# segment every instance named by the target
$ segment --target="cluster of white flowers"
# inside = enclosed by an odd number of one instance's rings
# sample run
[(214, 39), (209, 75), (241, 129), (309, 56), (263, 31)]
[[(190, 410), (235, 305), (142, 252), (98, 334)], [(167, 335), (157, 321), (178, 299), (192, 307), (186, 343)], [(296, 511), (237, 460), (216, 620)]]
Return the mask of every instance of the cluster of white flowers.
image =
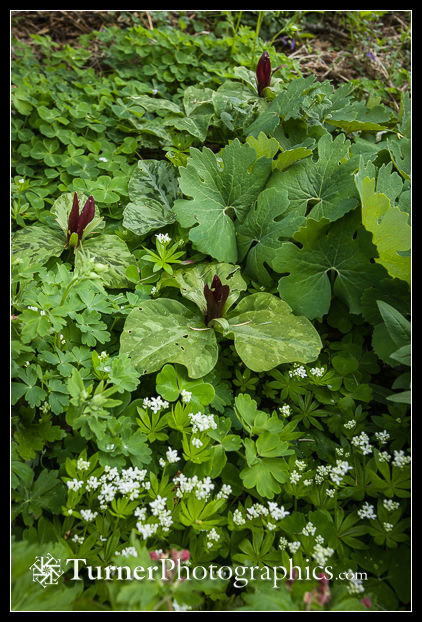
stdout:
[[(271, 517), (274, 521), (278, 521), (283, 519), (291, 513), (285, 509), (284, 506), (278, 506), (277, 503), (269, 501), (266, 506), (260, 503), (256, 503), (246, 509), (246, 519), (252, 520), (261, 516), (266, 517)], [(271, 530), (271, 523), (266, 524)]]
[(290, 474), (290, 483), (295, 484), (297, 484), (300, 480), (302, 478), (302, 474), (295, 470), (293, 470)]
[(182, 389), (181, 391), (182, 401), (186, 403), (189, 403), (191, 400), (192, 394), (193, 393), (186, 390), (187, 389)]
[(289, 371), (289, 377), (291, 377), (291, 378), (295, 376), (303, 378), (307, 377), (307, 373), (305, 368), (303, 365), (295, 364), (293, 370)]
[(290, 416), (291, 412), (291, 407), (287, 404), (286, 404), (281, 407), (279, 407), (279, 410), (282, 415), (282, 416), (286, 417)]
[(242, 513), (239, 509), (236, 509), (233, 513), (233, 521), (235, 525), (240, 526), (245, 524), (246, 523), (246, 519), (244, 517)]
[(393, 499), (384, 499), (383, 502), (383, 506), (387, 511), (391, 512), (396, 510), (400, 507), (400, 503), (392, 500)]
[(312, 552), (312, 556), (319, 566), (324, 567), (329, 558), (334, 554), (334, 549), (330, 547), (325, 547), (320, 543), (316, 543), (314, 547)]
[(318, 377), (322, 377), (323, 376), (325, 372), (325, 368), (323, 367), (317, 368), (319, 367), (314, 367), (316, 368), (311, 368), (310, 371), (311, 374)]
[(383, 432), (376, 432), (375, 435), (376, 440), (378, 440), (381, 445), (385, 444), (390, 438), (390, 434), (385, 430), (381, 431)]
[(319, 465), (316, 470), (315, 479), (315, 483), (319, 485), (323, 483), (325, 477), (329, 475), (329, 467), (324, 465)]
[(340, 484), (343, 478), (347, 473), (347, 472), (353, 468), (347, 461), (341, 460), (336, 460), (336, 466), (330, 467), (330, 477), (333, 482), (338, 485)]
[(193, 437), (191, 440), (191, 444), (197, 448), (199, 448), (204, 445), (203, 444), (199, 437)]
[(353, 572), (350, 568), (346, 573), (346, 577), (353, 576), (351, 577), (353, 578), (349, 579), (349, 583), (347, 589), (350, 594), (358, 594), (363, 593), (365, 588), (364, 588), (362, 580), (355, 577)]
[(144, 469), (142, 470), (137, 467), (130, 467), (119, 472), (117, 468), (106, 465), (104, 469), (104, 473), (98, 478), (91, 476), (87, 482), (86, 489), (89, 490), (100, 488), (97, 497), (100, 504), (100, 509), (105, 510), (107, 506), (115, 497), (117, 493), (128, 496), (130, 501), (137, 499), (142, 491), (150, 489), (150, 482), (144, 480), (148, 472)]
[(169, 445), (167, 452), (166, 451), (166, 456), (168, 463), (174, 463), (179, 461), (180, 459), (176, 450), (172, 449)]
[(145, 540), (154, 535), (161, 526), (164, 532), (168, 532), (173, 522), (171, 510), (168, 510), (166, 506), (167, 498), (163, 498), (158, 495), (156, 499), (149, 503), (151, 510), (151, 514), (158, 519), (158, 522), (146, 523), (147, 517), (147, 509), (144, 507), (137, 507), (134, 512), (134, 515), (139, 519), (136, 524), (136, 528), (143, 538)]
[(210, 477), (206, 477), (201, 480), (195, 474), (192, 478), (186, 477), (182, 472), (173, 478), (173, 482), (177, 485), (176, 496), (180, 498), (193, 491), (197, 499), (207, 499), (211, 494), (215, 487), (215, 486)]
[(356, 425), (356, 420), (352, 419), (347, 422), (343, 424), (345, 429), (353, 429)]
[(49, 403), (47, 402), (43, 402), (43, 403), (40, 408), (40, 410), (44, 413), (42, 414), (47, 414), (51, 409), (51, 407)]
[(373, 520), (377, 518), (377, 516), (374, 510), (374, 506), (372, 505), (367, 502), (365, 502), (361, 508), (357, 511), (358, 516), (362, 519), (369, 518), (367, 519)]
[(290, 551), (291, 555), (293, 555), (298, 551), (301, 546), (301, 542), (299, 541), (293, 541), (295, 542), (291, 542), (287, 545)]
[(160, 243), (165, 244), (169, 243), (171, 240), (170, 236), (166, 233), (165, 234), (161, 233), (157, 234), (155, 234), (156, 237)]
[(306, 526), (303, 528), (302, 533), (303, 535), (308, 536), (314, 536), (316, 531), (316, 527), (314, 526), (312, 522), (308, 522)]
[(305, 461), (299, 460), (297, 459), (295, 462), (295, 466), (301, 471), (305, 470), (307, 466)]
[(394, 525), (390, 523), (386, 522), (383, 522), (383, 526), (386, 532), (387, 532), (391, 531), (394, 527)]
[(195, 414), (192, 413), (188, 414), (192, 426), (192, 430), (194, 433), (201, 432), (211, 429), (217, 429), (217, 424), (214, 419), (214, 415), (210, 414), (210, 415), (203, 414), (199, 412)]
[(212, 528), (207, 534), (207, 547), (210, 548), (213, 546), (214, 542), (218, 542), (219, 539), (220, 541), (220, 536), (215, 529), (216, 528)]
[(286, 510), (285, 510), (284, 506), (279, 506), (274, 502), (268, 502), (268, 507), (271, 517), (276, 521), (284, 519), (286, 516), (290, 514), (290, 512)]
[(164, 400), (159, 396), (155, 397), (149, 398), (144, 398), (143, 403), (144, 408), (149, 408), (155, 413), (156, 413), (165, 408), (168, 408), (169, 404), (168, 402)]
[(90, 462), (88, 461), (86, 461), (81, 458), (79, 458), (76, 465), (77, 470), (88, 470), (90, 466)]
[(352, 436), (351, 443), (361, 451), (363, 455), (367, 455), (372, 453), (372, 447), (369, 441), (369, 437), (365, 432), (361, 432), (361, 434), (353, 437)]
[(79, 480), (75, 478), (71, 479), (73, 480), (68, 480), (66, 483), (67, 486), (69, 490), (78, 491), (84, 484), (83, 480)]
[(228, 498), (232, 492), (232, 488), (231, 486), (227, 484), (223, 484), (220, 490), (217, 495), (217, 499), (220, 499), (225, 498), (223, 499), (228, 499)]
[(96, 517), (98, 514), (98, 512), (93, 512), (89, 509), (85, 510), (81, 509), (80, 512), (81, 515), (84, 521), (89, 522), (93, 521)]
[(403, 450), (394, 450), (394, 457), (392, 462), (393, 466), (395, 466), (399, 468), (402, 468), (411, 462), (411, 460), (410, 456), (406, 456)]
[(171, 510), (167, 510), (166, 505), (167, 498), (162, 498), (159, 494), (156, 499), (149, 503), (151, 509), (152, 515), (157, 517), (160, 525), (162, 526), (164, 531), (168, 531), (173, 522), (171, 514)]
[(83, 536), (79, 536), (78, 534), (74, 534), (71, 539), (74, 542), (78, 544), (82, 544), (83, 543), (85, 539)]

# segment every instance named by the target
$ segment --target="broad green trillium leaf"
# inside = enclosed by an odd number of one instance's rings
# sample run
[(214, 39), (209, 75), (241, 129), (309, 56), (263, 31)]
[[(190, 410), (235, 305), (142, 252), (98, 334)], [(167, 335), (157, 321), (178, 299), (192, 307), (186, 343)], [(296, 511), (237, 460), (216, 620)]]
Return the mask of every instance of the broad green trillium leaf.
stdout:
[(289, 239), (307, 220), (298, 212), (289, 210), (289, 203), (287, 191), (281, 188), (274, 187), (263, 190), (258, 197), (257, 204), (250, 211), (243, 222), (237, 226), (237, 239), (239, 255), (239, 261), (243, 261), (246, 256), (246, 272), (253, 280), (266, 286), (271, 286), (273, 281), (265, 265), (271, 265), (271, 260), (275, 256), (283, 241)]
[(242, 221), (250, 207), (254, 203), (265, 184), (271, 172), (272, 160), (265, 157), (257, 159), (255, 150), (246, 144), (241, 144), (237, 138), (221, 151), (221, 163), (215, 154), (207, 147), (200, 150), (192, 147), (186, 167), (180, 167), (180, 188), (185, 195), (194, 198), (176, 200), (173, 208), (181, 227), (190, 228), (189, 237), (196, 248), (222, 262), (237, 263), (237, 249), (234, 218)]
[(168, 162), (159, 160), (142, 160), (138, 162), (138, 167), (132, 175), (128, 185), (129, 201), (123, 212), (123, 226), (137, 235), (141, 236), (172, 223), (177, 219), (172, 209), (174, 201), (179, 195), (175, 166)]
[(268, 293), (257, 293), (243, 298), (235, 308), (226, 317), (229, 323), (227, 335), (233, 336), (236, 350), (247, 367), (256, 372), (267, 371), (274, 368), (283, 363), (296, 362), (306, 363), (315, 360), (318, 356), (322, 346), (319, 335), (311, 323), (307, 318), (294, 316), (288, 304), (279, 298)]
[(330, 134), (324, 134), (320, 139), (317, 146), (318, 152), (318, 161), (308, 158), (299, 161), (285, 170), (275, 169), (266, 187), (275, 187), (287, 190), (291, 208), (304, 216), (310, 214), (314, 220), (320, 220), (326, 218), (331, 221), (337, 220), (358, 205), (358, 197), (353, 178), (353, 173), (357, 162), (348, 159), (350, 143), (341, 133), (333, 140)]
[(195, 303), (204, 315), (208, 307), (204, 294), (204, 287), (207, 283), (210, 286), (215, 275), (220, 278), (222, 285), (229, 285), (230, 291), (224, 309), (224, 313), (231, 307), (238, 298), (241, 292), (246, 290), (247, 285), (240, 272), (240, 267), (226, 263), (211, 262), (199, 264), (192, 266), (175, 270), (172, 276), (166, 275), (162, 277), (158, 285), (161, 287), (172, 286), (179, 287), (181, 295)]
[[(296, 313), (300, 313), (311, 319), (323, 317), (330, 308), (332, 293), (348, 306), (350, 313), (357, 314), (361, 312), (361, 295), (366, 288), (371, 287), (386, 276), (386, 272), (381, 266), (371, 262), (377, 251), (371, 242), (371, 235), (361, 225), (359, 212), (355, 210), (329, 227), (327, 221), (316, 222), (309, 218), (306, 227), (295, 234), (293, 238), (303, 244), (302, 249), (291, 242), (283, 243), (272, 263), (272, 268), (283, 275), (279, 281), (278, 290), (280, 297), (288, 303)], [(333, 289), (330, 278), (331, 270), (335, 273)]]
[(216, 365), (218, 354), (218, 348), (214, 330), (205, 328), (202, 317), (198, 314), (191, 311), (178, 301), (164, 298), (154, 300), (146, 300), (138, 307), (132, 310), (127, 317), (121, 337), (120, 352), (128, 355), (140, 375), (152, 373), (159, 370), (167, 363), (178, 363), (186, 367), (191, 378), (199, 378), (207, 374)]

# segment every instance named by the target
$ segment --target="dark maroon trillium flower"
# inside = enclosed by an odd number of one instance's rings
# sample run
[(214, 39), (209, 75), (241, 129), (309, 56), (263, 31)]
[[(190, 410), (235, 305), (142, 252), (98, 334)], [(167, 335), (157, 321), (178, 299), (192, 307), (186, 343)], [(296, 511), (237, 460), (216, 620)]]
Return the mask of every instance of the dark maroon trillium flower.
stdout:
[(271, 63), (269, 55), (267, 51), (264, 51), (259, 60), (257, 66), (256, 71), (256, 75), (258, 94), (261, 98), (264, 89), (270, 86), (271, 80), (271, 75), (277, 71), (281, 66), (278, 67), (272, 71), (271, 68)]
[(84, 206), (81, 213), (79, 215), (79, 203), (76, 191), (73, 200), (73, 205), (69, 215), (66, 245), (72, 246), (77, 248), (82, 238), (83, 233), (87, 225), (93, 220), (95, 213), (95, 202), (93, 196), (89, 197)]
[(222, 311), (229, 295), (230, 289), (228, 285), (222, 285), (220, 278), (215, 274), (210, 288), (207, 283), (204, 288), (204, 294), (207, 304), (207, 308), (205, 316), (205, 320), (206, 326), (213, 319), (221, 317)]

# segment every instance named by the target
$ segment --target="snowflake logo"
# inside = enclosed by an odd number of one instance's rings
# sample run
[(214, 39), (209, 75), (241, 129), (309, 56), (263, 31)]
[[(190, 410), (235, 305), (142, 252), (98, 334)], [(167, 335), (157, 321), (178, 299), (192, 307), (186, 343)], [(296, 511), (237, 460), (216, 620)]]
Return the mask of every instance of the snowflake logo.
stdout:
[(48, 585), (57, 585), (58, 579), (65, 573), (61, 568), (61, 559), (56, 559), (49, 553), (45, 556), (36, 556), (36, 561), (31, 565), (30, 570), (32, 569), (33, 581), (39, 583), (44, 588)]

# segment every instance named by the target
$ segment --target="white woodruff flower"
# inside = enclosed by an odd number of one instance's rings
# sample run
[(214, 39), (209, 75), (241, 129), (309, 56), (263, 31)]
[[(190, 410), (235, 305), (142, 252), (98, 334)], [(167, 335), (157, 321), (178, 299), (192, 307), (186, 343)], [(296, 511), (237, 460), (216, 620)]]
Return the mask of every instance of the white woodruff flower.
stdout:
[(203, 414), (199, 412), (195, 414), (189, 412), (188, 416), (191, 422), (192, 428), (193, 433), (206, 431), (210, 429), (217, 429), (217, 424), (214, 419), (214, 415), (210, 414), (210, 415)]
[(79, 458), (76, 466), (77, 470), (88, 470), (90, 466), (90, 462), (88, 461), (83, 460), (82, 458)]
[(244, 525), (246, 523), (246, 519), (243, 517), (242, 512), (238, 509), (236, 509), (233, 513), (233, 522), (238, 526)]
[(174, 463), (179, 461), (180, 459), (180, 457), (178, 455), (177, 450), (174, 450), (170, 447), (168, 447), (168, 449), (166, 453), (166, 457), (169, 463)]
[(279, 410), (282, 415), (282, 416), (286, 417), (290, 416), (291, 412), (291, 409), (289, 405), (287, 404), (286, 404), (279, 408)]
[(183, 402), (188, 403), (191, 401), (192, 394), (193, 393), (186, 390), (187, 389), (182, 389), (181, 393), (182, 399)]
[(157, 234), (155, 234), (156, 237), (160, 243), (165, 244), (169, 243), (171, 240), (170, 236), (166, 233), (165, 234), (161, 233)]
[(372, 520), (376, 520), (377, 516), (374, 510), (374, 506), (370, 504), (366, 501), (361, 508), (357, 511), (358, 516), (362, 519), (366, 518)]
[(385, 444), (390, 438), (390, 434), (385, 430), (381, 431), (383, 432), (376, 432), (374, 436), (380, 443), (381, 444)]
[(393, 499), (384, 499), (383, 502), (383, 506), (387, 511), (391, 512), (396, 510), (399, 509), (400, 505), (400, 503), (392, 500)]
[(293, 370), (289, 371), (289, 376), (292, 377), (296, 376), (299, 377), (303, 378), (307, 377), (307, 373), (305, 367), (302, 365), (295, 364)]
[(323, 376), (325, 372), (325, 368), (323, 367), (319, 368), (315, 367), (317, 368), (311, 368), (310, 371), (311, 374), (318, 377), (322, 377)]
[(83, 485), (84, 484), (83, 480), (79, 480), (75, 478), (74, 479), (67, 481), (66, 484), (69, 490), (73, 490), (76, 491), (80, 489)]
[(148, 398), (144, 398), (143, 403), (144, 408), (149, 408), (155, 413), (159, 412), (159, 411), (168, 407), (169, 405), (170, 404), (159, 396), (156, 397)]
[(402, 468), (411, 462), (411, 460), (410, 456), (406, 456), (403, 450), (394, 450), (394, 455), (392, 463), (392, 465), (398, 468)]
[(93, 512), (89, 509), (85, 510), (80, 510), (81, 515), (84, 521), (85, 520), (86, 522), (90, 522), (94, 520), (98, 514), (98, 512)]
[(369, 441), (369, 437), (365, 432), (361, 432), (361, 434), (356, 436), (352, 437), (351, 442), (354, 446), (358, 448), (364, 454), (362, 455), (367, 455), (372, 453), (372, 447)]

